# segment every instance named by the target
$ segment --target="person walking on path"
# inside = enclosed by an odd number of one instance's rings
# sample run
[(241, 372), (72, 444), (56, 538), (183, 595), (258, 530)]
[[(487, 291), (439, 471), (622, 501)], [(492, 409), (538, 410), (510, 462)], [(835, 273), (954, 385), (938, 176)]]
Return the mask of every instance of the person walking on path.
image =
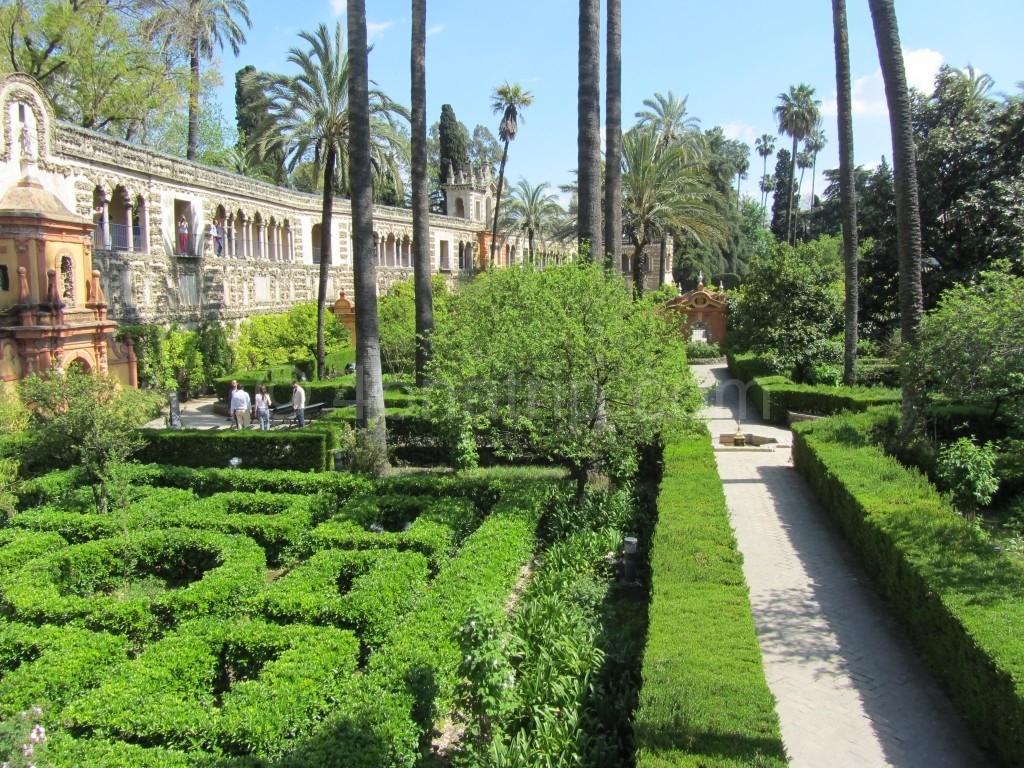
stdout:
[(270, 409), (272, 405), (271, 399), (265, 385), (260, 385), (258, 393), (255, 396), (254, 405), (259, 426), (261, 431), (269, 431), (270, 427)]
[(184, 255), (188, 253), (189, 226), (185, 216), (182, 214), (179, 219), (177, 227), (178, 237), (178, 252), (180, 255)]
[(245, 429), (249, 427), (251, 423), (251, 405), (250, 398), (245, 389), (238, 386), (237, 380), (231, 382), (231, 393), (229, 401), (229, 407), (233, 420), (233, 424), (232, 429)]
[(293, 380), (292, 387), (292, 393), (291, 404), (299, 427), (303, 427), (305, 423), (304, 411), (306, 394), (304, 390), (299, 384), (298, 380)]

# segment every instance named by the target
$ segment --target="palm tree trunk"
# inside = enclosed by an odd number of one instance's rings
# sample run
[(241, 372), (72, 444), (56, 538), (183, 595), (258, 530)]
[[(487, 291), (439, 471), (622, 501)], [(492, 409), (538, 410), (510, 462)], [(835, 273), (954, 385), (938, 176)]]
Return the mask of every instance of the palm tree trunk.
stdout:
[(816, 162), (817, 152), (813, 153), (812, 166), (812, 177), (811, 198), (810, 209), (813, 210), (815, 203), (815, 195), (816, 173)]
[(788, 193), (789, 193), (789, 201), (787, 217), (787, 243), (793, 244), (793, 210), (794, 202), (793, 187), (795, 183), (795, 175), (797, 159), (796, 160), (798, 145), (797, 136), (793, 136), (793, 146), (791, 160), (791, 170)]
[(607, 0), (606, 123), (604, 221), (605, 269), (610, 272), (616, 269), (621, 259), (622, 240), (621, 139), (621, 0)]
[(198, 50), (199, 45), (198, 36), (192, 40), (192, 49), (189, 54), (190, 73), (189, 86), (189, 104), (187, 138), (187, 148), (186, 159), (195, 162), (197, 154), (198, 128), (199, 95), (200, 89), (200, 62)]
[(858, 331), (858, 301), (859, 295), (857, 209), (854, 163), (851, 81), (848, 32), (846, 9), (846, 0), (832, 0), (836, 66), (838, 117), (838, 134), (840, 173), (840, 200), (845, 274), (844, 335), (844, 360), (843, 383), (849, 386), (856, 385), (856, 370)]
[(322, 205), (320, 244), (320, 260), (318, 281), (316, 358), (318, 380), (326, 376), (325, 355), (325, 319), (329, 268), (332, 260), (331, 253), (331, 236), (335, 169), (338, 155), (333, 144), (328, 147), (324, 165), (324, 187)]
[(349, 87), (350, 139), (349, 144), (354, 260), (357, 384), (357, 425), (368, 429), (372, 440), (381, 450), (386, 450), (386, 434), (377, 308), (376, 273), (373, 244), (372, 186), (368, 82), (367, 42), (365, 0), (347, 0), (350, 77)]
[(636, 298), (642, 297), (644, 290), (644, 249), (647, 243), (646, 238), (641, 239), (634, 236), (632, 239), (634, 247), (633, 272), (633, 293)]
[(500, 205), (503, 187), (503, 182), (509, 144), (508, 139), (504, 143), (502, 158), (500, 163), (492, 230), (492, 236), (490, 245), (489, 264), (492, 268), (495, 262), (497, 247), (498, 249), (497, 235)]
[(530, 263), (531, 265), (535, 264), (534, 250), (535, 244), (535, 236), (534, 231), (531, 227), (528, 231), (528, 243), (530, 259)]
[(658, 287), (665, 285), (667, 272), (667, 235), (663, 232), (659, 252), (659, 280)]
[(413, 254), (415, 297), (416, 352), (415, 369), (417, 386), (424, 386), (426, 379), (426, 368), (431, 356), (430, 336), (433, 326), (428, 186), (425, 71), (426, 39), (426, 0), (412, 0), (411, 106), (412, 128), (411, 142), (412, 154), (412, 186)]
[[(890, 119), (893, 149), (893, 165), (897, 228), (901, 343), (915, 350), (918, 346), (918, 332), (923, 312), (923, 295), (921, 275), (921, 235), (915, 147), (909, 94), (893, 0), (869, 0)], [(901, 436), (906, 439), (916, 430), (918, 423), (918, 405), (912, 371), (906, 365), (903, 370)]]
[(589, 245), (589, 257), (592, 262), (603, 252), (601, 247), (600, 104), (600, 0), (579, 0), (578, 92), (578, 243), (581, 253), (585, 243)]

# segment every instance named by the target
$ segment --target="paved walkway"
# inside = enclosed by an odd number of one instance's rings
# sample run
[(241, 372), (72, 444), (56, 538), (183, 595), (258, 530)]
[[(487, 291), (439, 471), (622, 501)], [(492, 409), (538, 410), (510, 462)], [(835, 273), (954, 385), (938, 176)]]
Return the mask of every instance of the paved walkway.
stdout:
[(849, 550), (791, 463), (789, 431), (761, 423), (752, 407), (746, 415), (738, 413), (738, 387), (724, 386), (729, 374), (724, 365), (693, 367), (700, 384), (710, 389), (708, 413), (712, 435), (735, 432), (738, 414), (746, 433), (776, 437), (784, 446), (772, 451), (728, 450), (715, 452), (731, 516), (744, 561), (744, 573), (750, 589), (753, 613), (769, 685), (776, 698), (783, 737), (793, 768), (983, 768), (991, 764), (974, 745), (949, 701), (919, 660), (902, 630), (891, 618)]
[[(215, 397), (196, 398), (180, 404), (179, 411), (183, 428), (190, 429), (230, 429), (231, 422), (228, 417), (214, 412)], [(165, 428), (169, 411), (165, 404), (160, 416), (145, 425), (149, 428)]]

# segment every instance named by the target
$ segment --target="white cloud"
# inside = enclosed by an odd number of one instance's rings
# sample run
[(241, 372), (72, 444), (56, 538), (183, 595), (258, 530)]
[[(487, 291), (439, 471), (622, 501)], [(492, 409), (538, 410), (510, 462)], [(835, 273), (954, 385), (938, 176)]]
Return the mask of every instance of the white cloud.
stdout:
[[(888, 114), (881, 68), (869, 75), (858, 78), (851, 83), (851, 92), (853, 112), (854, 117), (884, 117)], [(904, 62), (908, 85), (930, 95), (934, 89), (934, 79), (944, 60), (942, 53), (925, 48), (912, 51), (904, 50)], [(822, 115), (835, 116), (838, 111), (836, 95), (822, 104)]]
[(444, 30), (445, 26), (444, 24), (436, 24), (426, 29), (426, 35), (431, 36), (439, 33)]
[(741, 121), (732, 121), (721, 127), (726, 138), (739, 140), (752, 145), (756, 135), (754, 126)]
[(347, 0), (330, 0), (331, 5), (335, 15), (341, 15), (346, 12), (347, 6)]
[(396, 21), (378, 22), (371, 22), (367, 21), (367, 39), (372, 40), (383, 34), (383, 32), (395, 25)]

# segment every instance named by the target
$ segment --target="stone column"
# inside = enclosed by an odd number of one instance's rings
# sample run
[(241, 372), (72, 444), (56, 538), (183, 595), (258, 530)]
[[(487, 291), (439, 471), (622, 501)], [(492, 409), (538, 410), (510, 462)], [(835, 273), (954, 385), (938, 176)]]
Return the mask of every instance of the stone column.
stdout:
[(122, 196), (125, 212), (126, 236), (126, 251), (130, 253), (134, 252), (133, 216), (132, 218), (133, 205), (131, 197), (127, 190), (123, 190)]

